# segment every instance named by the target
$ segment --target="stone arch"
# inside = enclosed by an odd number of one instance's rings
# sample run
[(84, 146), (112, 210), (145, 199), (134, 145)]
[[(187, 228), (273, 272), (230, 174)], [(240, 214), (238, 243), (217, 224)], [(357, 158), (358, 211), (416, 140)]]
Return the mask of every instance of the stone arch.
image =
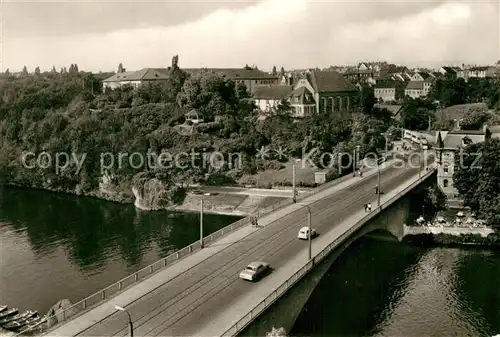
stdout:
[(448, 179), (444, 179), (443, 182), (443, 187), (448, 187), (449, 185), (449, 180)]

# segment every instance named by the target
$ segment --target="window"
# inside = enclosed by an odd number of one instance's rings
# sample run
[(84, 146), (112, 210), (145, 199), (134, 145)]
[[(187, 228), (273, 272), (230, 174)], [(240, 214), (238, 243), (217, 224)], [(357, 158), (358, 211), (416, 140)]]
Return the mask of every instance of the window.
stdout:
[(331, 112), (334, 112), (335, 111), (334, 106), (335, 108), (334, 99), (333, 97), (329, 97), (330, 102), (331, 106)]
[(326, 98), (322, 98), (323, 110), (324, 113), (326, 113), (327, 106), (327, 102)]
[(446, 179), (444, 179), (443, 182), (443, 187), (448, 187), (449, 183), (450, 182)]
[(337, 107), (338, 105), (338, 110), (341, 111), (343, 107), (342, 104), (342, 97), (337, 97), (337, 103), (338, 101)]
[(445, 164), (443, 168), (443, 172), (447, 174), (449, 173), (449, 168), (447, 164)]

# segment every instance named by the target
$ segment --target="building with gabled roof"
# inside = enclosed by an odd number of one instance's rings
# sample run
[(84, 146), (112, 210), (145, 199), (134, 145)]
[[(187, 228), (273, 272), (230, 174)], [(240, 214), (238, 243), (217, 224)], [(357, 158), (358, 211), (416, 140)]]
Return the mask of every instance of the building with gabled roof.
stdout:
[(390, 79), (392, 80), (385, 80), (377, 81), (374, 87), (374, 95), (377, 101), (387, 102), (396, 101), (404, 97), (404, 90), (405, 92), (404, 82), (398, 81)]
[(293, 86), (289, 85), (269, 85), (265, 86), (260, 86), (256, 88), (253, 95), (253, 99), (256, 105), (261, 111), (265, 112), (269, 112), (283, 99), (287, 99), (293, 90)]
[(316, 111), (316, 103), (313, 93), (309, 91), (309, 89), (305, 86), (301, 86), (294, 90), (289, 96), (290, 103), (295, 113), (294, 112), (295, 117), (301, 117), (313, 115)]
[(357, 88), (348, 81), (339, 73), (335, 71), (325, 71), (313, 70), (306, 73), (297, 83), (294, 89), (305, 87), (313, 95), (316, 106), (316, 113), (349, 112), (359, 92)]
[(438, 162), (437, 180), (439, 189), (446, 195), (450, 207), (462, 207), (462, 201), (457, 190), (453, 184), (453, 175), (457, 168), (456, 165), (456, 158), (467, 145), (484, 142), (488, 138), (487, 135), (492, 133), (487, 128), (483, 128), (483, 130), (472, 130), (442, 131), (438, 131), (436, 145), (436, 150)]
[[(279, 79), (277, 75), (273, 75), (254, 68), (247, 67), (243, 68), (189, 68), (181, 69), (191, 75), (206, 72), (219, 73), (238, 84), (242, 83), (246, 86), (249, 93), (253, 94), (258, 86), (265, 85), (278, 84)], [(103, 81), (103, 89), (109, 88), (114, 89), (125, 85), (129, 85), (135, 88), (148, 83), (167, 81), (172, 71), (173, 67), (166, 68), (144, 68), (137, 71), (119, 72)]]

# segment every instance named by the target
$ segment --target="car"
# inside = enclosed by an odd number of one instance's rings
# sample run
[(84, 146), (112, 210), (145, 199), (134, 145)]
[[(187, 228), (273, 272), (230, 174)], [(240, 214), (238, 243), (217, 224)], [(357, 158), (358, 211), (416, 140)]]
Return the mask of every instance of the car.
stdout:
[[(299, 231), (298, 236), (299, 239), (307, 240), (309, 239), (308, 232), (309, 234), (309, 229), (306, 225), (306, 227), (302, 227)], [(311, 228), (311, 238), (313, 238), (317, 236), (317, 233), (315, 229)]]
[(250, 281), (255, 281), (260, 278), (263, 274), (269, 270), (269, 264), (264, 262), (256, 261), (258, 262), (253, 262), (248, 265), (241, 273), (240, 271), (239, 277), (242, 279)]

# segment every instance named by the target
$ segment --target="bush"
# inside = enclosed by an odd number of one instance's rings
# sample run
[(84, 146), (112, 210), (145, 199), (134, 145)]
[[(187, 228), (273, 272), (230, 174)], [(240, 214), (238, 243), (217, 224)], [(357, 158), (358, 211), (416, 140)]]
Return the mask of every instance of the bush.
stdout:
[(205, 184), (209, 186), (217, 186), (232, 185), (236, 184), (235, 180), (231, 177), (225, 174), (219, 172), (215, 172), (217, 173), (210, 174), (206, 180), (205, 179)]

